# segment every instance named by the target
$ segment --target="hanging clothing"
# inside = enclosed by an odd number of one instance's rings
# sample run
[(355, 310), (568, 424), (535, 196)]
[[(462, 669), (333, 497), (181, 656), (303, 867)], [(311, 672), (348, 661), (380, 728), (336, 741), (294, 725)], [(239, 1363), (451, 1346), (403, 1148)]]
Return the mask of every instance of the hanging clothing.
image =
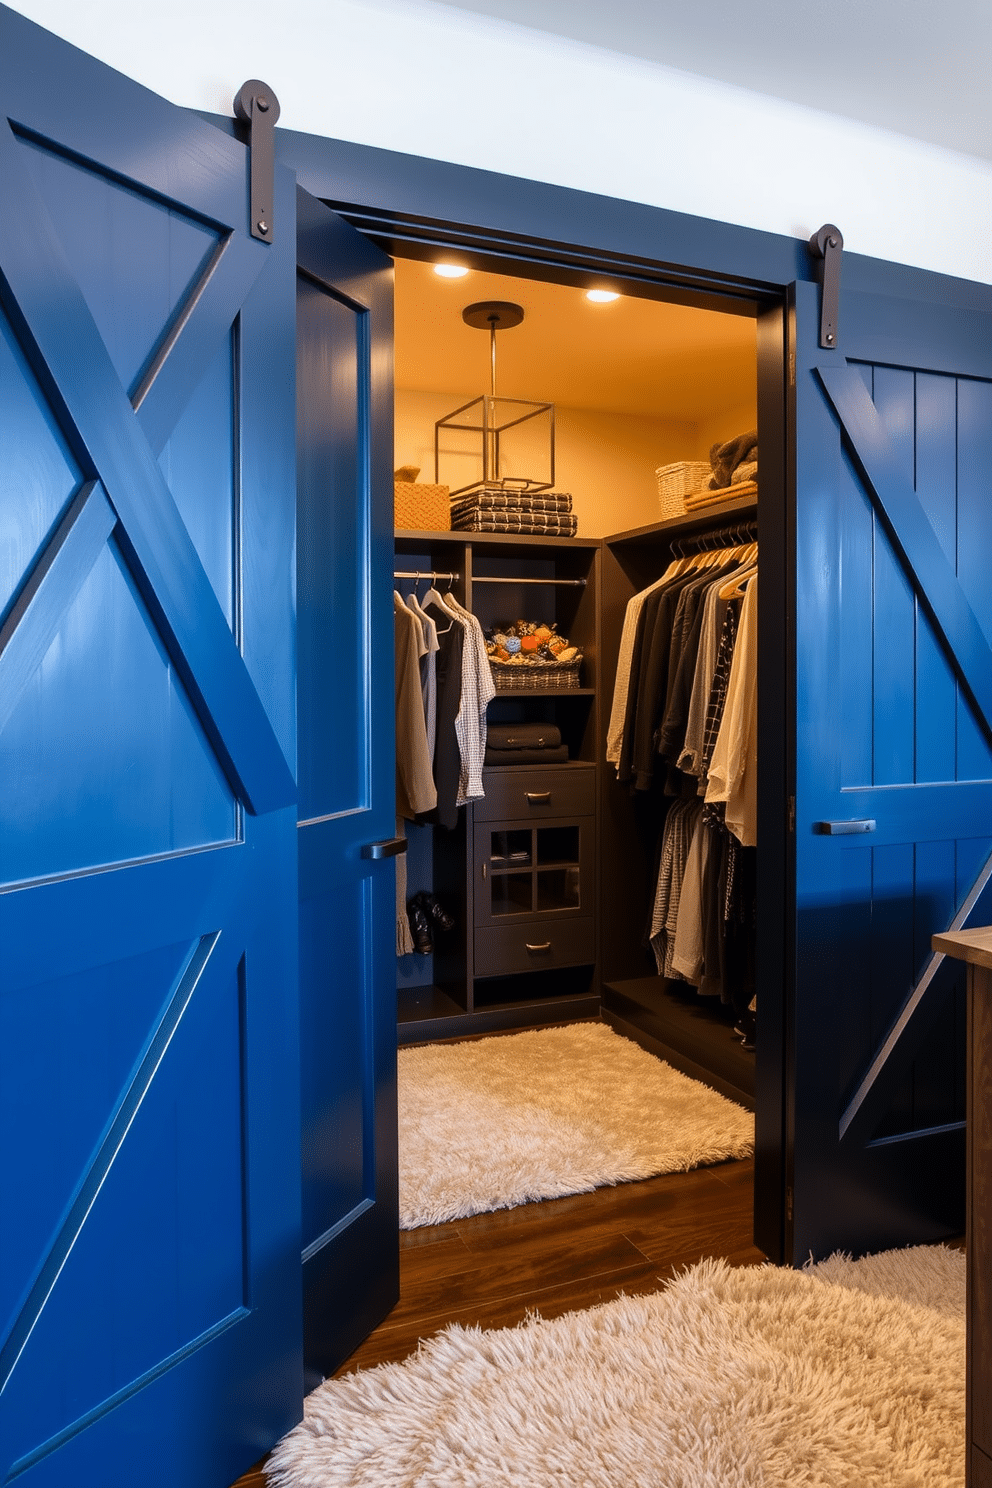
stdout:
[(625, 617), (607, 740), (607, 757), (633, 789), (672, 796), (662, 831), (649, 937), (659, 974), (688, 982), (704, 996), (718, 996), (738, 1008), (745, 993), (753, 998), (753, 866), (743, 873), (739, 856), (756, 837), (756, 545), (750, 544), (679, 564), (630, 600)]
[(698, 987), (702, 976), (705, 954), (703, 895), (704, 880), (712, 843), (712, 835), (703, 822), (703, 814), (701, 810), (696, 814), (691, 842), (684, 869), (675, 912), (675, 929), (669, 958), (673, 974)]
[(455, 726), (461, 757), (461, 768), (456, 802), (461, 805), (484, 796), (482, 776), (486, 742), (486, 716), (488, 703), (495, 695), (495, 688), (482, 629), (477, 619), (448, 593), (444, 597), (444, 604), (463, 628), (461, 704)]
[(622, 632), (614, 684), (614, 689), (607, 735), (606, 760), (619, 768), (625, 716), (631, 682), (631, 672), (635, 641), (642, 609), (648, 595), (670, 582), (670, 576), (664, 575), (647, 588), (635, 594), (627, 604)]
[(457, 800), (461, 771), (461, 754), (456, 729), (456, 722), (461, 707), (462, 685), (462, 655), (464, 640), (464, 627), (453, 616), (445, 605), (439, 592), (433, 588), (423, 600), (423, 607), (435, 624), (439, 646), (436, 658), (436, 733), (434, 753), (434, 776), (437, 793), (437, 809), (427, 818), (451, 830), (458, 824)]
[(436, 742), (436, 704), (437, 686), (436, 661), (439, 644), (437, 629), (434, 620), (422, 609), (415, 591), (406, 596), (405, 604), (420, 621), (423, 628), (426, 650), (420, 661), (423, 698), (427, 733), (428, 751), (433, 759)]
[(670, 977), (676, 975), (673, 963), (679, 903), (686, 866), (696, 825), (703, 808), (698, 798), (675, 799), (667, 815), (662, 845), (662, 852), (651, 922), (650, 943), (654, 953), (659, 974)]
[(422, 623), (407, 608), (398, 594), (394, 594), (395, 689), (396, 731), (396, 814), (412, 820), (419, 813), (433, 809), (437, 803), (437, 794), (433, 778), (432, 761), (428, 746), (419, 660), (426, 650)]
[(636, 790), (650, 789), (654, 773), (654, 737), (661, 702), (667, 690), (667, 665), (676, 607), (683, 588), (698, 577), (695, 572), (676, 576), (669, 584), (648, 592), (638, 619), (631, 661), (631, 681), (625, 714), (618, 772), (618, 780), (632, 783)]
[(709, 692), (703, 736), (703, 750), (702, 757), (704, 790), (724, 711), (738, 628), (741, 600), (732, 598), (728, 602), (717, 652), (717, 662)]
[(724, 819), (728, 828), (745, 847), (754, 847), (757, 841), (757, 579), (757, 574), (747, 582), (741, 613), (740, 626), (729, 676), (723, 715), (709, 768), (705, 801), (725, 803)]
[(706, 598), (715, 586), (717, 590), (735, 571), (735, 565), (730, 561), (716, 564), (698, 577), (697, 581), (686, 586), (679, 597), (670, 645), (667, 673), (668, 677), (663, 714), (655, 735), (656, 752), (675, 767), (684, 745), (690, 699), (700, 641), (702, 617)]
[(687, 716), (683, 746), (677, 764), (680, 770), (699, 779), (703, 776), (703, 737), (710, 690), (716, 667), (719, 639), (728, 602), (720, 598), (720, 584), (715, 584), (709, 589), (702, 609), (699, 642)]

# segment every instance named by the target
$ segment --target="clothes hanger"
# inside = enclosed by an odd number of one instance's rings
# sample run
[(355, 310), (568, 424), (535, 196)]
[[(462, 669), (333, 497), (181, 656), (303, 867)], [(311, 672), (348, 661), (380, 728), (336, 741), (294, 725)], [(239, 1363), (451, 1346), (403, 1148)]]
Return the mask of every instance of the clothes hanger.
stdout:
[(419, 584), (423, 576), (420, 571), (416, 571), (413, 587), (406, 600), (407, 606), (416, 614), (425, 619), (429, 619), (424, 612), (417, 592)]
[(693, 569), (694, 561), (698, 554), (694, 553), (686, 554), (681, 539), (673, 543), (678, 552), (678, 557), (672, 577), (679, 577)]
[(432, 581), (431, 585), (424, 597), (423, 605), (430, 604), (445, 615), (453, 617), (449, 622), (448, 626), (437, 626), (439, 635), (445, 634), (454, 622), (454, 613)]
[(756, 566), (752, 565), (734, 574), (719, 590), (719, 599), (728, 600), (744, 597), (746, 586), (749, 581), (754, 578), (757, 572)]

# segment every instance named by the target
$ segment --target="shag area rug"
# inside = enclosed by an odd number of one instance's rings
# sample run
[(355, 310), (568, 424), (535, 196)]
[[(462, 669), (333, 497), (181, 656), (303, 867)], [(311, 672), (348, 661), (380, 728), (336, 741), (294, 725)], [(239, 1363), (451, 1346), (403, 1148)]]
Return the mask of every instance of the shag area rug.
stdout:
[(941, 1247), (919, 1247), (854, 1262), (839, 1256), (803, 1273), (768, 1266), (734, 1269), (719, 1261), (703, 1261), (654, 1294), (612, 1302), (594, 1309), (491, 1333), (452, 1325), (407, 1360), (326, 1382), (306, 1399), (304, 1421), (279, 1444), (265, 1470), (272, 1488), (964, 1488), (964, 1255)]
[(398, 1072), (400, 1225), (407, 1229), (516, 1205), (752, 1154), (754, 1116), (701, 1083), (687, 1077), (602, 1024), (586, 1023), (471, 1041), (399, 1050)]

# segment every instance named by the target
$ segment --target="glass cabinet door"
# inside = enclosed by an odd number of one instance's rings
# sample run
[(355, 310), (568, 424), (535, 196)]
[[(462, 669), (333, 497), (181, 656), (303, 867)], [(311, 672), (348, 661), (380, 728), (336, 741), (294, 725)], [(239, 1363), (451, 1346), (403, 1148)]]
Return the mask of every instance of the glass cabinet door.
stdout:
[(477, 823), (476, 828), (476, 925), (504, 922), (508, 916), (532, 916), (590, 913), (593, 895), (592, 869), (593, 818), (544, 824), (520, 823)]

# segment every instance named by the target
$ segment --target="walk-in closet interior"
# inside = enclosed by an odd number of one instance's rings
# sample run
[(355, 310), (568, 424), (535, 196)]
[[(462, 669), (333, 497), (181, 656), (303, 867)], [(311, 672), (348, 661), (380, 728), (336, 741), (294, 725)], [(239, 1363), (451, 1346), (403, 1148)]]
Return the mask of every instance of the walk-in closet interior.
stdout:
[[(589, 285), (479, 272), (443, 277), (432, 261), (396, 260), (395, 462), (398, 473), (394, 600), (471, 639), (452, 601), (476, 618), (493, 665), (493, 697), (473, 698), (489, 729), (479, 777), (468, 786), (442, 757), (445, 655), (438, 653), (430, 722), (435, 798), (406, 803), (397, 905), (397, 982), (400, 1043), (537, 1025), (596, 1015), (736, 1100), (754, 1103), (755, 740), (744, 802), (714, 785), (715, 686), (722, 675), (723, 705), (732, 661), (743, 677), (757, 598), (757, 448), (757, 368), (755, 319), (739, 304), (717, 309), (647, 297), (621, 282), (590, 299)], [(518, 659), (527, 649), (574, 662), (533, 673)], [(757, 694), (752, 654), (747, 696), (731, 698), (737, 727)], [(519, 306), (496, 329), (469, 306)], [(481, 397), (494, 392), (489, 425), (481, 429)], [(714, 446), (730, 446), (716, 474), (709, 459)], [(655, 472), (681, 464), (675, 485)], [(400, 726), (400, 773), (409, 764)]]

